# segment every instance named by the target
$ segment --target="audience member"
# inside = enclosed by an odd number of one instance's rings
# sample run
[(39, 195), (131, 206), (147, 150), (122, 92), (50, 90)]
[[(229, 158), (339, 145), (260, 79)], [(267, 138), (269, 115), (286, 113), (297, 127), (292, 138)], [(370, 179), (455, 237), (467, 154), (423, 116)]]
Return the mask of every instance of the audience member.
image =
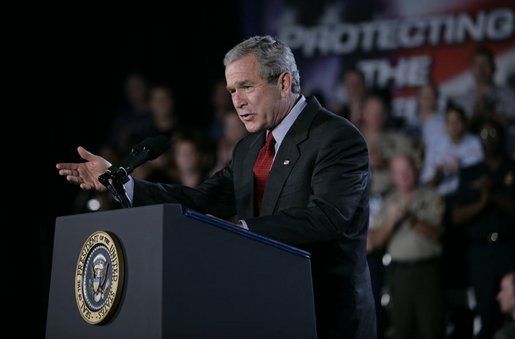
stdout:
[(225, 114), (222, 119), (224, 135), (218, 140), (216, 147), (216, 162), (214, 166), (211, 170), (211, 174), (213, 174), (227, 165), (227, 164), (232, 158), (232, 153), (237, 143), (248, 134), (243, 124), (239, 118), (237, 113), (233, 110)]
[(367, 95), (367, 88), (364, 74), (359, 69), (353, 68), (344, 72), (342, 79), (340, 90), (338, 94), (339, 100), (333, 103), (331, 107), (334, 112), (351, 120), (354, 124), (359, 125), (364, 102)]
[(493, 52), (489, 49), (485, 47), (478, 47), (473, 51), (470, 62), (470, 69), (473, 79), (473, 84), (464, 92), (462, 97), (457, 99), (463, 103), (465, 109), (471, 118), (471, 123), (477, 127), (476, 123), (485, 118), (492, 118), (504, 124), (509, 120), (515, 119), (515, 94), (511, 88), (507, 86), (502, 86), (495, 84), (494, 76), (496, 69), (495, 58)]
[(184, 127), (181, 124), (180, 118), (176, 110), (176, 101), (172, 89), (165, 86), (155, 86), (151, 88), (150, 95), (150, 106), (152, 113), (152, 125), (146, 133), (146, 136), (153, 136), (157, 134), (161, 134), (172, 138), (175, 133), (182, 132)]
[(473, 82), (456, 100), (463, 105), (470, 118), (471, 131), (476, 133), (482, 120), (489, 118), (496, 120), (504, 126), (506, 138), (506, 150), (511, 157), (515, 159), (515, 90), (509, 86), (497, 85), (494, 78), (497, 69), (493, 52), (487, 47), (479, 46), (472, 53), (470, 61), (470, 70), (473, 78)]
[(515, 338), (515, 271), (511, 271), (503, 276), (500, 283), (500, 290), (498, 293), (496, 298), (499, 303), (500, 308), (501, 312), (507, 315), (508, 319), (505, 325), (501, 328), (495, 333), (494, 339), (511, 339)]
[(126, 152), (133, 144), (134, 140), (140, 141), (145, 135), (152, 124), (152, 116), (148, 99), (148, 84), (144, 76), (138, 73), (134, 73), (128, 75), (125, 81), (125, 101), (120, 111), (115, 118), (113, 123), (113, 127), (110, 134), (110, 143), (117, 151)]
[(211, 94), (210, 102), (211, 102), (211, 110), (210, 118), (211, 120), (209, 130), (209, 136), (212, 141), (216, 142), (223, 137), (225, 132), (224, 127), (224, 117), (228, 114), (236, 114), (233, 107), (231, 97), (228, 91), (227, 91), (225, 79), (219, 79), (214, 82)]
[(392, 157), (389, 165), (395, 190), (387, 196), (381, 209), (372, 222), (373, 226), (368, 235), (368, 248), (384, 246), (392, 261), (387, 267), (387, 283), (391, 296), (391, 320), (395, 339), (431, 338), (438, 339), (444, 338), (443, 298), (442, 279), (440, 257), (442, 250), (439, 240), (444, 209), (443, 199), (431, 188), (418, 186), (418, 167), (409, 155), (401, 154)]
[(473, 165), (483, 159), (483, 153), (480, 142), (478, 137), (467, 132), (467, 119), (465, 113), (460, 107), (452, 105), (447, 108), (445, 118), (448, 137), (439, 139), (438, 143), (428, 150), (425, 155), (424, 166), (421, 175), (421, 180), (423, 184), (427, 184), (435, 188), (442, 196), (447, 196), (455, 191), (458, 185), (458, 178), (457, 174), (459, 169)]
[(437, 145), (439, 140), (446, 138), (447, 133), (445, 125), (445, 117), (443, 112), (439, 110), (439, 94), (437, 86), (434, 84), (427, 84), (418, 88), (417, 93), (417, 99), (418, 113), (414, 119), (406, 122), (405, 131), (414, 141), (416, 145), (420, 145), (424, 149), (424, 153), (430, 153), (434, 146)]
[(372, 194), (383, 192), (389, 189), (391, 184), (390, 175), (388, 171), (388, 165), (389, 161), (394, 154), (401, 153), (408, 153), (413, 152), (414, 148), (410, 140), (400, 132), (394, 131), (388, 128), (388, 118), (387, 105), (381, 97), (377, 95), (371, 95), (366, 98), (363, 105), (362, 117), (358, 126), (364, 135), (369, 148), (369, 155), (371, 167), (374, 169), (371, 190)]
[(499, 278), (505, 273), (515, 268), (515, 162), (507, 156), (504, 150), (504, 137), (502, 125), (493, 120), (486, 120), (480, 126), (481, 142), (485, 156), (484, 160), (472, 166), (461, 169), (459, 175), (460, 179), (458, 188), (452, 200), (453, 205), (451, 214), (453, 223), (462, 228), (463, 239), (469, 243), (468, 256), (468, 267), (477, 305), (477, 311), (481, 320), (481, 327), (479, 338), (491, 338), (495, 330), (500, 326), (502, 318), (498, 308), (495, 304), (495, 291), (499, 284)]

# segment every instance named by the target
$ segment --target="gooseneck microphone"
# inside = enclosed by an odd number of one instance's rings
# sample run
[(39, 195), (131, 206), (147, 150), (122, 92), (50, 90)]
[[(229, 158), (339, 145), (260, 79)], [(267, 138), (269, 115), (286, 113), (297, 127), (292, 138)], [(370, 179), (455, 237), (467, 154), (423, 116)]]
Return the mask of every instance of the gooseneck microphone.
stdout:
[(132, 148), (128, 156), (123, 159), (118, 165), (111, 166), (107, 171), (113, 173), (118, 173), (122, 176), (127, 176), (136, 168), (147, 161), (155, 159), (167, 150), (170, 146), (170, 141), (162, 135), (160, 135), (155, 137), (147, 138)]
[(119, 164), (109, 167), (106, 172), (99, 176), (99, 180), (113, 195), (121, 204), (125, 208), (131, 207), (130, 201), (125, 193), (125, 190), (123, 186), (128, 180), (128, 175), (136, 168), (147, 161), (155, 159), (163, 153), (170, 147), (170, 143), (169, 139), (162, 135), (159, 136), (147, 138), (133, 147), (130, 152)]

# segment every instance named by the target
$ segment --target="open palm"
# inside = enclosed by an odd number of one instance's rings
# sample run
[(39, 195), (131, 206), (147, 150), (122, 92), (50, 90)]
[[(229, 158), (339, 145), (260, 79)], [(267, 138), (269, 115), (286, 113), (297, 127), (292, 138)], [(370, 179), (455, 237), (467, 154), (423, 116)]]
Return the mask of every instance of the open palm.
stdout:
[(102, 157), (94, 154), (79, 146), (77, 149), (78, 153), (82, 159), (86, 160), (86, 162), (80, 163), (60, 163), (56, 164), (56, 168), (59, 170), (58, 175), (65, 176), (68, 181), (74, 184), (79, 185), (81, 189), (86, 190), (94, 189), (98, 191), (104, 191), (107, 189), (98, 181), (98, 177), (106, 171), (111, 165), (111, 163)]

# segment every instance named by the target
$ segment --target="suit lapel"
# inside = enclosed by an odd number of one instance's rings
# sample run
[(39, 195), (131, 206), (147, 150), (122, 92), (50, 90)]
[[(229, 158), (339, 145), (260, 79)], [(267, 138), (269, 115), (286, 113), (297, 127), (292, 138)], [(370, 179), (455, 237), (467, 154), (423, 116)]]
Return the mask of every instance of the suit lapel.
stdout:
[[(315, 115), (321, 107), (316, 98), (313, 97), (308, 99), (307, 105), (301, 113), (288, 132), (282, 142), (278, 152), (274, 160), (266, 185), (263, 198), (263, 204), (259, 215), (268, 215), (273, 214), (279, 199), (281, 191), (297, 161), (300, 156), (299, 146), (308, 136), (310, 126)], [(257, 151), (254, 157), (254, 162), (257, 155)]]

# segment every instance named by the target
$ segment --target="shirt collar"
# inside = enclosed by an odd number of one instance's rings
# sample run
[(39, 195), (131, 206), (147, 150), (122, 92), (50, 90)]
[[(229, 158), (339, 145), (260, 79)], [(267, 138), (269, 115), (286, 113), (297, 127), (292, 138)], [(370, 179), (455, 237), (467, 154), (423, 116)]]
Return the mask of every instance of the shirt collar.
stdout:
[(274, 138), (276, 142), (275, 148), (277, 152), (280, 145), (285, 137), (287, 133), (298, 117), (307, 104), (307, 102), (304, 96), (300, 94), (300, 97), (296, 104), (292, 108), (291, 110), (283, 119), (272, 131)]

